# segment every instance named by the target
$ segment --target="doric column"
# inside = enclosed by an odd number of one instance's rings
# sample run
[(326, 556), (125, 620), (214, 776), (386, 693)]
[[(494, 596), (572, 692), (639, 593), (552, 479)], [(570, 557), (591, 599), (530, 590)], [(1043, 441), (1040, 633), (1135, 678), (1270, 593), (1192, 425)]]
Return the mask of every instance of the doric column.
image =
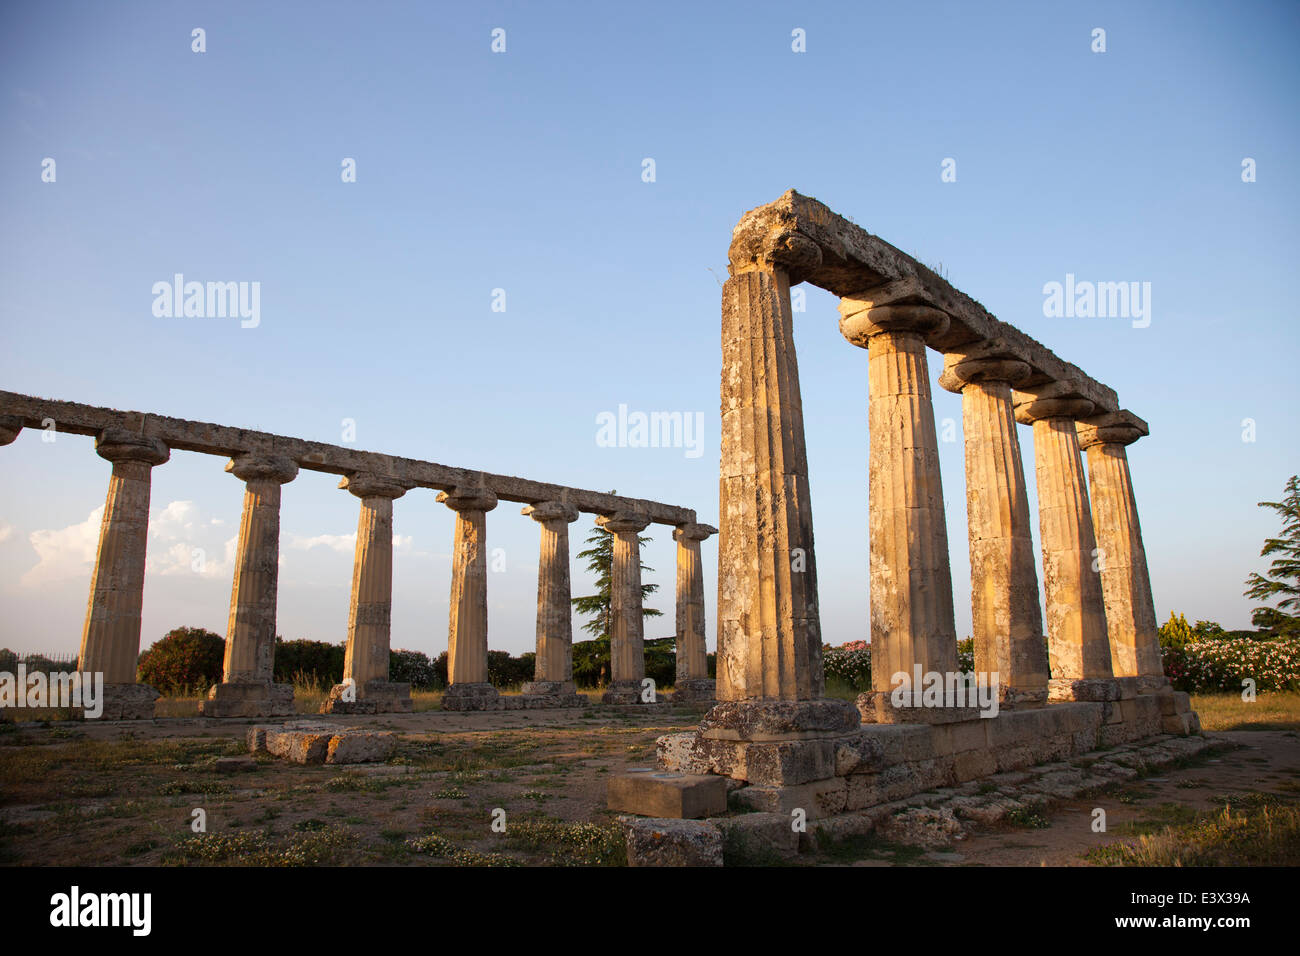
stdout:
[(96, 440), (96, 453), (113, 464), (103, 517), (78, 665), (80, 672), (104, 674), (104, 718), (136, 719), (153, 718), (157, 690), (136, 681), (139, 652), (152, 467), (169, 460), (169, 448), (159, 440), (117, 428), (104, 430)]
[(645, 675), (644, 662), (643, 612), (639, 534), (650, 523), (648, 516), (627, 512), (619, 512), (613, 515), (598, 517), (595, 523), (613, 535), (613, 552), (610, 579), (611, 682), (602, 699), (607, 704), (636, 704), (641, 702), (642, 684)]
[(294, 711), (292, 684), (273, 684), (278, 575), (281, 486), (297, 477), (298, 465), (288, 458), (242, 455), (230, 460), (224, 469), (246, 483), (233, 580), (222, 682), (212, 687), (206, 700), (200, 702), (200, 714), (213, 717), (251, 717), (291, 715)]
[(409, 712), (412, 707), (409, 683), (390, 681), (392, 567), (393, 553), (393, 502), (407, 491), (406, 485), (385, 476), (358, 473), (343, 478), (339, 485), (360, 499), (343, 684), (335, 686), (321, 709), (321, 713)]
[(722, 286), (721, 440), (718, 569), (716, 694), (719, 702), (703, 719), (702, 735), (716, 740), (790, 737), (848, 732), (857, 728), (861, 719), (849, 702), (825, 698), (814, 541), (801, 399), (790, 295), (791, 273), (799, 278), (821, 261), (819, 247), (802, 237), (783, 233), (769, 235), (757, 252), (738, 239), (732, 250), (731, 276)]
[(706, 524), (692, 523), (677, 526), (672, 534), (677, 543), (676, 578), (676, 667), (674, 701), (710, 701), (716, 698), (716, 682), (708, 676), (704, 597), (703, 570), (700, 558), (700, 544), (719, 530)]
[(572, 614), (568, 525), (579, 518), (579, 511), (562, 501), (548, 501), (524, 507), (521, 512), (540, 524), (540, 542), (538, 576), (535, 679), (522, 685), (522, 693), (534, 707), (538, 704), (580, 706), (586, 701), (577, 695), (572, 677)]
[(958, 669), (950, 565), (934, 418), (926, 354), (926, 336), (943, 333), (950, 321), (943, 311), (923, 306), (901, 305), (873, 306), (869, 300), (842, 298), (840, 330), (849, 342), (868, 350), (869, 485), (872, 694), (859, 698), (859, 707), (867, 719), (890, 720), (890, 691), (899, 685), (894, 675), (905, 673), (911, 687), (917, 673), (955, 674)]
[(460, 710), (494, 709), (498, 704), (498, 691), (490, 684), (488, 672), (486, 513), (498, 505), (497, 495), (486, 487), (459, 487), (450, 492), (439, 492), (437, 499), (456, 512), (453, 554), (448, 647), (448, 666), (449, 686), (444, 697), (443, 709)]
[(998, 342), (977, 349), (947, 356), (940, 385), (962, 395), (975, 672), (996, 676), (1001, 706), (1033, 706), (1046, 701), (1049, 672), (1031, 530), (1031, 519), (1022, 457), (1012, 405), (1011, 386), (1022, 384), (1031, 372), (1028, 364), (998, 355)]
[(1125, 447), (1148, 433), (1145, 422), (1125, 411), (1078, 423), (1077, 431), (1081, 447), (1086, 450), (1093, 515), (1113, 669), (1120, 682), (1134, 677), (1138, 692), (1152, 693), (1169, 690), (1169, 682), (1164, 674), (1157, 623), (1144, 548)]
[(1093, 413), (1094, 403), (1078, 395), (1070, 384), (1054, 382), (1029, 394), (1016, 393), (1015, 415), (1018, 422), (1033, 426), (1050, 667), (1049, 700), (1117, 700), (1120, 689), (1114, 680), (1100, 578), (1093, 563), (1096, 557), (1095, 536), (1076, 428), (1076, 419)]

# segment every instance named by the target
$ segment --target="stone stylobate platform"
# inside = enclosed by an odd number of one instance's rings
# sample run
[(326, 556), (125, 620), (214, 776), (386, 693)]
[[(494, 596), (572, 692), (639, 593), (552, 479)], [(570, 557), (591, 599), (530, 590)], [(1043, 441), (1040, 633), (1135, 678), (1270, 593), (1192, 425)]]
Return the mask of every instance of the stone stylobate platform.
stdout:
[[(245, 483), (222, 680), (200, 705), (209, 717), (277, 716), (293, 713), (292, 687), (273, 683), (281, 490), (303, 470), (341, 475), (340, 486), (360, 500), (344, 677), (321, 709), (326, 712), (365, 713), (411, 710), (409, 684), (390, 681), (394, 502), (416, 488), (432, 489), (457, 514), (448, 645), (450, 686), (443, 705), (449, 709), (524, 708), (586, 705), (573, 688), (568, 525), (586, 511), (615, 536), (612, 702), (641, 704), (642, 605), (638, 533), (652, 523), (670, 526), (678, 543), (678, 650), (690, 700), (711, 700), (713, 683), (707, 678), (699, 543), (716, 530), (697, 522), (695, 510), (668, 504), (208, 423), (40, 398), (0, 390), (0, 445), (11, 444), (25, 427), (94, 437), (99, 455), (113, 463), (78, 668), (105, 674), (105, 717), (151, 718), (157, 691), (136, 682), (152, 471), (178, 449), (228, 458), (227, 470)], [(488, 672), (486, 517), (501, 499), (525, 504), (523, 513), (541, 524), (536, 672), (522, 696), (503, 697), (490, 685)]]

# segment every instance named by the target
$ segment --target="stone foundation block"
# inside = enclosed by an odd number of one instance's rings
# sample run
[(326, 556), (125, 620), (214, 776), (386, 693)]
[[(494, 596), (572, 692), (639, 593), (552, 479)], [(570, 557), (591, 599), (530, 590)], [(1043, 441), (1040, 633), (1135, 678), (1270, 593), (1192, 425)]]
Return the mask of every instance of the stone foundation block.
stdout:
[(979, 719), (939, 726), (933, 728), (934, 745), (937, 752), (945, 751), (952, 754), (961, 754), (969, 751), (986, 750), (991, 744), (990, 736), (993, 727), (1003, 720), (1001, 716), (997, 718)]
[(1119, 699), (1119, 686), (1114, 679), (1081, 679), (1075, 680), (1054, 678), (1049, 680), (1048, 695), (1050, 701), (1111, 701)]
[(103, 701), (102, 712), (98, 720), (130, 720), (153, 719), (155, 715), (155, 701), (161, 696), (158, 691), (148, 684), (138, 683), (122, 684), (104, 684), (102, 693)]
[(727, 808), (727, 787), (723, 777), (706, 774), (684, 774), (668, 771), (646, 771), (625, 773), (609, 778), (607, 790), (607, 805), (610, 810), (658, 818), (695, 819), (725, 813)]
[(413, 711), (409, 683), (375, 680), (366, 682), (361, 688), (351, 684), (334, 685), (326, 701), (321, 704), (320, 714), (369, 714), (394, 712), (405, 713)]
[(199, 701), (199, 712), (202, 716), (215, 718), (292, 716), (295, 712), (293, 685), (267, 682), (232, 682), (214, 685), (210, 690), (207, 699)]
[(853, 774), (878, 772), (885, 767), (884, 746), (874, 727), (865, 729), (859, 733), (834, 739), (834, 775), (845, 776)]
[(248, 742), (251, 753), (264, 752), (301, 764), (350, 763), (384, 761), (390, 756), (396, 745), (396, 736), (389, 732), (374, 732), (358, 728), (340, 727), (326, 721), (295, 721), (276, 726), (253, 726), (248, 733)]
[(697, 745), (697, 736), (693, 731), (663, 735), (656, 739), (656, 765), (661, 770), (689, 774), (703, 774), (711, 772), (711, 767), (707, 757), (701, 754)]
[(701, 736), (712, 739), (759, 741), (779, 740), (803, 737), (821, 737), (845, 735), (859, 729), (861, 722), (860, 716), (854, 707), (846, 701), (827, 698), (813, 701), (725, 701), (712, 708), (705, 716), (700, 725)]
[(957, 782), (962, 783), (984, 776), (990, 775), (1000, 769), (1008, 769), (1008, 767), (1000, 767), (993, 753), (987, 750), (969, 751), (955, 755), (954, 759), (954, 771)]
[[(603, 704), (623, 706), (642, 704), (642, 684), (638, 681), (615, 681), (610, 684), (603, 694), (601, 699)], [(643, 703), (651, 703), (649, 700)]]
[(1193, 712), (1189, 712), (1162, 717), (1162, 729), (1165, 733), (1176, 734), (1182, 736), (1196, 735), (1200, 733), (1200, 725), (1198, 716)]
[(1191, 712), (1190, 695), (1185, 692), (1174, 691), (1166, 694), (1160, 694), (1155, 697), (1159, 702), (1162, 716), (1170, 716)]
[(845, 778), (837, 777), (789, 787), (767, 787), (749, 786), (733, 791), (729, 799), (736, 807), (768, 813), (776, 813), (789, 817), (796, 809), (803, 809), (806, 819), (817, 819), (843, 812), (847, 807), (848, 784)]
[(478, 683), (453, 683), (448, 686), (443, 696), (442, 709), (454, 711), (500, 710), (500, 695), (496, 688), (489, 683)]
[(771, 859), (783, 861), (795, 858), (800, 850), (800, 833), (793, 828), (793, 816), (774, 813), (751, 813), (733, 817), (724, 817), (713, 821), (722, 833), (724, 852), (724, 861), (730, 864), (761, 863)]
[(711, 822), (671, 819), (620, 818), (626, 837), (628, 865), (634, 867), (657, 866), (678, 867), (723, 866), (723, 847), (721, 831)]

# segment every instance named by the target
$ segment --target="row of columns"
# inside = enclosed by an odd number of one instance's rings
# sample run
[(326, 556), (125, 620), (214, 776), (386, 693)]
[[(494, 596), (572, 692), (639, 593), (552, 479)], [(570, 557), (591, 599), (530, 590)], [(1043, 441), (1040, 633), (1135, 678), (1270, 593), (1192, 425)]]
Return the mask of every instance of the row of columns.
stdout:
[[(1145, 431), (1121, 416), (1095, 416), (1096, 406), (1062, 382), (1019, 393), (1032, 371), (1001, 343), (991, 341), (949, 356), (939, 383), (962, 397), (976, 671), (997, 674), (1003, 706), (1033, 706), (1051, 700), (1103, 700), (1165, 689), (1149, 580), (1125, 449)], [(823, 723), (828, 731), (842, 719), (823, 695), (806, 458), (789, 293), (789, 270), (821, 258), (791, 235), (781, 253), (791, 261), (742, 264), (723, 286), (721, 533), (719, 563), (719, 699), (770, 707), (770, 727), (797, 734)], [(870, 572), (873, 698), (858, 705), (888, 720), (886, 703), (895, 672), (957, 672), (952, 585), (936, 433), (927, 362), (927, 343), (944, 334), (951, 320), (939, 309), (846, 296), (839, 303), (844, 338), (868, 352)], [(1033, 427), (1046, 612), (1044, 633), (1017, 422)], [(755, 721), (723, 709), (710, 716), (712, 735)], [(778, 712), (769, 703), (784, 700), (825, 704), (821, 711)], [(1081, 451), (1088, 453), (1091, 502)]]
[[(107, 429), (96, 438), (96, 453), (113, 463), (79, 655), (79, 671), (104, 673), (106, 717), (152, 718), (157, 691), (137, 680), (152, 468), (169, 460), (170, 450), (162, 441), (119, 429)], [(293, 714), (292, 686), (274, 682), (281, 487), (298, 476), (298, 464), (289, 458), (241, 454), (225, 467), (245, 485), (232, 588), (222, 680), (199, 705), (207, 716), (271, 716)], [(358, 473), (343, 478), (339, 485), (360, 499), (343, 683), (331, 689), (324, 712), (409, 711), (409, 685), (390, 682), (393, 504), (409, 486), (381, 475)], [(464, 487), (437, 495), (456, 514), (449, 619), (449, 685), (444, 706), (452, 710), (492, 707), (498, 695), (488, 676), (486, 515), (499, 501), (487, 487)], [(535, 680), (524, 685), (523, 693), (554, 706), (581, 705), (573, 680), (568, 528), (580, 512), (562, 500), (527, 505), (521, 512), (540, 524)], [(611, 580), (611, 683), (607, 703), (642, 702), (643, 650), (640, 533), (651, 522), (647, 515), (621, 512), (596, 519), (615, 538)], [(677, 672), (679, 694), (686, 699), (712, 699), (713, 683), (708, 678), (699, 544), (718, 529), (694, 523), (677, 526)], [(0, 420), (0, 445), (14, 441), (22, 423)]]

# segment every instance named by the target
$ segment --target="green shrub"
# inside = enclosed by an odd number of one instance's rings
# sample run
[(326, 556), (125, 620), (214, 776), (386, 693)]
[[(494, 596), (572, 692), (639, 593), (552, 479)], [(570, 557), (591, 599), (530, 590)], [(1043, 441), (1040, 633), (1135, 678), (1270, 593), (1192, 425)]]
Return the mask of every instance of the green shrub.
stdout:
[(180, 627), (171, 631), (145, 651), (139, 661), (138, 680), (152, 686), (162, 694), (172, 695), (195, 691), (202, 693), (222, 679), (225, 639), (214, 633), (200, 628)]
[(390, 652), (390, 681), (408, 683), (415, 689), (431, 689), (439, 685), (434, 662), (423, 652), (409, 650), (395, 650)]
[(274, 664), (274, 680), (283, 683), (313, 683), (327, 688), (342, 682), (345, 662), (345, 647), (343, 643), (336, 644), (304, 639), (285, 641), (277, 637)]

